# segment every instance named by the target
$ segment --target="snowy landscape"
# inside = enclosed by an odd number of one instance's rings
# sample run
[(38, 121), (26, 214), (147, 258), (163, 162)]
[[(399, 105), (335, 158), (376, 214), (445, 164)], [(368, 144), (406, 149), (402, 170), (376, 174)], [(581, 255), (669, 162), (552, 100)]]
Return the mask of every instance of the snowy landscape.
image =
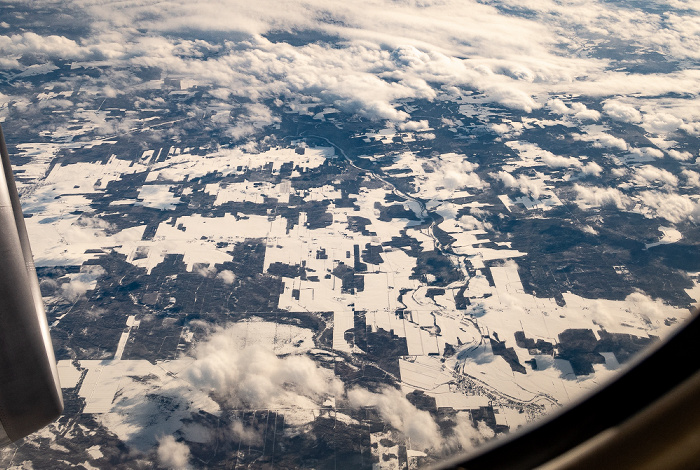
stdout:
[(473, 2), (306, 2), (291, 10), (272, 1), (251, 5), (230, 1), (104, 4), (86, 0), (41, 3), (0, 1), (0, 120), (8, 143), (51, 330), (66, 407), (63, 417), (43, 430), (0, 451), (3, 468), (422, 468), (513, 432), (591, 392), (615, 376), (639, 352), (680, 325), (700, 298), (700, 78), (698, 74), (700, 11), (692, 2)]

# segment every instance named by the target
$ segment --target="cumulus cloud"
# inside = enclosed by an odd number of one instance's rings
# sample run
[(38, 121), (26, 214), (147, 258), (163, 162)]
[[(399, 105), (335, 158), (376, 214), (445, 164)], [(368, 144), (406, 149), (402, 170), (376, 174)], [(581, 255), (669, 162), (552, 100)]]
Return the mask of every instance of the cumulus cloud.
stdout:
[(49, 278), (41, 278), (40, 281), (40, 287), (42, 296), (49, 296), (54, 294), (59, 287), (59, 283), (54, 280)]
[(233, 284), (236, 278), (235, 274), (230, 270), (222, 270), (217, 274), (216, 278), (220, 280), (226, 284), (229, 285)]
[(572, 134), (572, 138), (577, 141), (593, 142), (593, 147), (602, 148), (610, 148), (622, 150), (627, 150), (628, 146), (625, 140), (603, 132), (597, 132), (595, 133), (580, 134), (574, 133)]
[[(431, 172), (426, 176), (421, 178), (420, 189), (423, 194), (431, 194), (431, 197), (440, 197), (436, 194), (445, 194), (441, 197), (448, 197), (448, 193), (452, 191), (468, 188), (482, 188), (488, 185), (479, 176), (476, 172), (479, 166), (475, 163), (469, 161), (465, 155), (454, 153), (445, 153), (431, 160), (429, 164), (431, 168)], [(413, 154), (406, 153), (396, 161), (410, 166), (417, 163)]]
[(429, 125), (428, 120), (421, 120), (419, 121), (410, 121), (399, 124), (398, 129), (402, 131), (421, 131), (429, 129)]
[(84, 227), (86, 228), (98, 230), (112, 232), (117, 230), (115, 225), (95, 216), (81, 216), (75, 223), (76, 226)]
[(0, 67), (8, 69), (11, 68), (19, 68), (20, 64), (17, 59), (26, 55), (40, 55), (49, 58), (71, 59), (88, 57), (91, 53), (90, 50), (81, 46), (73, 40), (57, 35), (42, 36), (32, 32), (23, 32), (25, 33), (8, 36), (0, 35), (0, 55), (4, 57), (4, 62), (0, 62)]
[[(235, 124), (228, 129), (227, 133), (235, 139), (241, 139), (257, 132), (268, 126), (278, 123), (280, 121), (280, 117), (274, 114), (270, 108), (260, 103), (253, 103), (244, 105), (243, 113), (236, 119)], [(228, 114), (225, 117), (225, 124), (229, 121)]]
[(626, 168), (622, 167), (612, 168), (611, 173), (612, 175), (618, 178), (622, 177), (627, 175), (628, 172)]
[[(566, 103), (560, 98), (548, 99), (553, 92), (558, 96), (582, 94), (607, 97), (617, 95), (658, 96), (672, 92), (684, 93), (697, 87), (697, 78), (691, 71), (678, 70), (668, 73), (645, 74), (611, 70), (610, 60), (580, 56), (580, 42), (569, 33), (576, 30), (582, 38), (609, 36), (611, 30), (641, 50), (662, 50), (674, 57), (699, 57), (696, 37), (686, 15), (670, 13), (660, 22), (657, 14), (595, 2), (584, 11), (554, 2), (528, 2), (528, 16), (506, 15), (496, 6), (451, 0), (435, 2), (353, 2), (309, 0), (291, 10), (278, 0), (269, 0), (253, 3), (236, 0), (204, 0), (194, 5), (183, 0), (168, 0), (155, 8), (147, 2), (107, 3), (90, 0), (70, 0), (68, 6), (84, 13), (94, 33), (77, 42), (60, 36), (0, 35), (0, 60), (5, 67), (18, 65), (17, 58), (28, 52), (60, 57), (110, 60), (116, 65), (158, 67), (166, 73), (213, 86), (212, 95), (222, 100), (243, 96), (256, 104), (269, 100), (296, 98), (329, 106), (370, 119), (414, 123), (409, 112), (400, 109), (401, 99), (434, 99), (444, 92), (476, 91), (480, 100), (527, 112), (538, 109), (547, 101), (551, 110), (582, 120), (599, 120), (600, 113), (580, 103)], [(338, 38), (333, 47), (320, 43), (293, 45), (264, 38), (269, 31), (309, 31), (316, 31)], [(230, 136), (242, 140), (274, 120), (246, 119), (246, 114), (256, 114), (255, 109), (245, 109), (231, 125)], [(602, 110), (614, 119), (638, 123), (642, 115), (622, 98), (607, 99)], [(662, 130), (676, 126), (693, 131), (696, 121), (678, 122), (663, 116), (649, 117), (648, 126)], [(212, 31), (227, 33), (233, 40), (224, 42), (213, 38)]]
[(442, 446), (450, 450), (469, 450), (490, 439), (496, 436), (494, 432), (484, 421), (477, 421), (477, 427), (474, 427), (468, 413), (464, 412), (459, 412), (455, 418), (456, 425), (452, 430), (452, 434), (444, 439)]
[(648, 185), (649, 183), (656, 182), (662, 183), (675, 188), (678, 184), (678, 178), (669, 171), (649, 165), (645, 165), (635, 169), (635, 182), (641, 185)]
[(479, 165), (465, 161), (451, 161), (440, 166), (440, 170), (442, 175), (441, 181), (444, 187), (452, 190), (461, 189), (467, 187), (474, 187), (476, 188), (483, 187), (485, 183), (480, 178), (474, 171)]
[(700, 122), (696, 121), (692, 121), (694, 122), (684, 122), (684, 124), (680, 126), (680, 129), (691, 135), (700, 135)]
[(656, 133), (665, 133), (674, 132), (680, 129), (684, 122), (682, 119), (668, 113), (656, 113), (652, 114), (646, 114), (643, 118), (643, 125), (646, 130)]
[(505, 171), (500, 171), (496, 174), (492, 175), (501, 181), (506, 187), (513, 188), (518, 188), (518, 180), (513, 176), (509, 173)]
[(602, 172), (602, 167), (595, 162), (589, 162), (582, 167), (582, 172), (585, 174), (595, 176), (599, 176)]
[[(547, 150), (541, 148), (536, 144), (530, 142), (520, 141), (510, 141), (505, 144), (517, 151), (522, 159), (529, 162), (540, 161), (550, 168), (571, 168), (579, 170), (588, 175), (598, 175), (603, 170), (600, 166), (594, 162), (584, 163), (586, 156), (577, 157), (557, 155)], [(507, 186), (516, 187), (512, 180), (506, 177), (506, 179), (501, 178)], [(522, 177), (521, 180), (524, 186), (530, 186)]]
[(499, 85), (487, 85), (482, 87), (490, 101), (498, 103), (508, 108), (519, 110), (529, 113), (543, 106), (528, 94), (528, 93), (513, 86)]
[(539, 179), (533, 179), (529, 178), (524, 175), (520, 175), (518, 179), (518, 186), (520, 191), (531, 196), (537, 200), (546, 188), (546, 184), (543, 180)]
[(193, 271), (198, 274), (204, 277), (211, 277), (216, 276), (217, 272), (216, 268), (207, 264), (202, 263), (198, 263), (193, 266)]
[[(637, 317), (644, 323), (653, 326), (657, 327), (663, 324), (664, 320), (670, 317), (675, 316), (677, 311), (672, 306), (666, 305), (661, 299), (655, 299), (640, 291), (629, 294), (625, 299), (625, 301), (628, 312)], [(619, 322), (619, 318), (616, 320)]]
[[(493, 436), (493, 431), (481, 424), (475, 428), (466, 412), (459, 415), (451, 432), (444, 433), (431, 413), (414, 407), (401, 390), (386, 386), (374, 392), (356, 386), (346, 392), (343, 383), (335, 377), (333, 371), (320, 367), (310, 357), (300, 354), (291, 354), (279, 357), (263, 344), (242, 344), (233, 324), (212, 330), (208, 338), (198, 344), (194, 352), (194, 362), (183, 375), (189, 382), (232, 407), (276, 409), (303, 408), (317, 409), (329, 396), (344, 400), (351, 409), (374, 407), (382, 419), (410, 442), (411, 447), (436, 452), (469, 448)], [(173, 456), (173, 460), (161, 461), (162, 465), (174, 468), (187, 464), (189, 456), (186, 446), (168, 436), (159, 440), (163, 452)], [(261, 432), (255, 427), (234, 419), (230, 428), (233, 438), (247, 445), (259, 445), (262, 441)]]
[(629, 203), (629, 198), (616, 188), (609, 188), (593, 186), (586, 186), (575, 184), (574, 189), (577, 196), (575, 201), (578, 206), (584, 209), (611, 205), (623, 210)]
[(637, 109), (632, 106), (616, 100), (606, 100), (603, 105), (603, 111), (614, 120), (630, 123), (639, 123), (642, 119), (642, 115)]
[(87, 265), (82, 267), (81, 268), (81, 272), (77, 274), (69, 275), (69, 282), (61, 284), (61, 295), (66, 299), (72, 302), (76, 301), (85, 296), (88, 290), (93, 290), (96, 286), (96, 280), (107, 273), (102, 266), (96, 265)]
[(429, 412), (417, 409), (400, 390), (384, 386), (378, 393), (359, 388), (355, 388), (349, 391), (347, 395), (349, 405), (353, 408), (372, 407), (376, 409), (384, 421), (388, 423), (408, 440), (412, 448), (417, 448), (436, 453), (449, 452), (471, 449), (495, 436), (494, 432), (485, 422), (480, 421), (474, 426), (469, 411), (458, 412), (454, 419), (454, 427), (448, 432), (443, 433), (434, 418)]
[(190, 448), (183, 442), (177, 442), (173, 436), (167, 435), (159, 439), (157, 452), (159, 464), (166, 468), (176, 470), (182, 470), (190, 468), (189, 462), (190, 456)]
[(461, 225), (467, 230), (485, 230), (489, 231), (493, 230), (492, 224), (478, 219), (472, 215), (462, 215), (458, 219)]
[(687, 185), (695, 187), (700, 187), (700, 173), (688, 169), (684, 169), (681, 173), (685, 179)]
[(245, 445), (253, 446), (258, 445), (262, 443), (262, 437), (258, 431), (251, 427), (244, 425), (241, 421), (235, 420), (231, 426), (231, 430), (235, 439)]
[(633, 148), (629, 150), (630, 154), (645, 160), (659, 159), (664, 157), (664, 153), (660, 150), (656, 148), (650, 147), (642, 147), (640, 148)]
[(553, 112), (559, 114), (567, 114), (570, 110), (568, 106), (560, 99), (550, 99), (546, 104), (548, 109)]
[[(429, 412), (417, 409), (400, 390), (386, 387), (374, 392), (358, 387), (352, 388), (345, 395), (343, 383), (334, 376), (333, 372), (320, 367), (307, 356), (296, 354), (279, 357), (264, 345), (242, 346), (232, 327), (214, 329), (208, 339), (198, 344), (194, 354), (195, 360), (185, 374), (188, 381), (223, 401), (230, 407), (287, 409), (285, 408), (317, 408), (328, 396), (345, 397), (350, 408), (375, 407), (382, 419), (409, 440), (413, 448), (440, 451), (450, 448), (468, 448), (494, 434), (488, 429), (474, 428), (469, 420), (457, 425), (451, 433), (444, 438), (436, 421)], [(234, 421), (231, 425), (232, 437), (248, 445), (257, 445), (262, 439), (258, 430), (239, 421)], [(180, 444), (169, 438), (161, 443), (161, 447), (170, 448)], [(178, 459), (179, 464), (187, 464), (186, 454), (178, 454), (186, 456)], [(171, 460), (166, 465), (176, 465)]]
[(546, 184), (541, 179), (532, 179), (524, 175), (520, 175), (516, 178), (506, 171), (501, 171), (490, 176), (500, 180), (506, 187), (517, 189), (521, 191), (522, 193), (530, 195), (534, 198), (537, 199), (546, 188)]
[(498, 124), (490, 124), (490, 129), (499, 135), (504, 135), (508, 133), (512, 130), (512, 127), (507, 123), (500, 123)]
[(273, 408), (301, 407), (305, 408), (318, 407), (325, 397), (342, 393), (343, 385), (330, 371), (320, 368), (313, 360), (306, 356), (293, 354), (280, 358), (268, 347), (258, 344), (242, 348), (239, 339), (232, 327), (216, 329), (207, 340), (198, 344), (194, 352), (195, 360), (187, 372), (188, 380), (199, 387), (209, 391), (232, 407)]
[(662, 300), (652, 298), (642, 292), (638, 291), (627, 295), (623, 302), (600, 299), (591, 299), (587, 302), (591, 319), (600, 326), (611, 331), (619, 329), (621, 324), (630, 323), (644, 325), (645, 329), (652, 331), (665, 327), (665, 319), (678, 316), (679, 311), (675, 306), (665, 304)]
[(680, 151), (675, 149), (671, 149), (667, 151), (667, 152), (669, 156), (677, 160), (684, 161), (690, 160), (693, 156), (691, 152), (685, 151)]
[(656, 191), (645, 191), (638, 194), (637, 197), (644, 206), (650, 211), (650, 215), (656, 217), (663, 218), (673, 223), (677, 223), (683, 221), (688, 220), (696, 223), (700, 221), (700, 203), (693, 200), (688, 196)]
[[(540, 108), (530, 89), (518, 85), (567, 74), (555, 66), (539, 66), (539, 61), (530, 59), (517, 64), (521, 46), (508, 32), (520, 31), (523, 37), (544, 37), (531, 32), (546, 33), (547, 29), (532, 22), (500, 17), (499, 12), (491, 7), (472, 5), (469, 11), (455, 5), (432, 5), (421, 8), (401, 3), (379, 5), (365, 2), (357, 5), (344, 3), (311, 1), (294, 9), (294, 14), (272, 0), (253, 5), (211, 0), (198, 3), (196, 9), (186, 2), (172, 0), (158, 10), (137, 2), (128, 6), (97, 4), (90, 0), (76, 0), (72, 3), (93, 17), (95, 34), (81, 43), (62, 44), (61, 49), (125, 64), (159, 67), (167, 73), (194, 79), (215, 86), (214, 96), (225, 99), (232, 95), (243, 96), (258, 102), (263, 98), (291, 97), (314, 98), (343, 110), (372, 119), (386, 119), (399, 122), (409, 120), (409, 114), (397, 109), (396, 100), (408, 98), (434, 99), (443, 84), (480, 90), (487, 101), (526, 111)], [(346, 39), (335, 48), (313, 43), (297, 47), (267, 40), (260, 35), (272, 30), (297, 31), (301, 29), (328, 29), (328, 33)], [(202, 40), (185, 40), (172, 33), (181, 30), (198, 31), (206, 38), (211, 30), (243, 33), (238, 41), (221, 46)], [(482, 47), (495, 40), (513, 51), (495, 60), (465, 59), (477, 51), (500, 54), (498, 46)], [(234, 137), (239, 138), (253, 131), (256, 125), (245, 120), (235, 126)], [(474, 16), (498, 19), (488, 29), (475, 27), (484, 23)], [(168, 32), (168, 38), (135, 33), (137, 28), (154, 32)], [(547, 53), (545, 48), (539, 47), (538, 52), (558, 61), (562, 58)], [(56, 37), (42, 37), (40, 42), (50, 44)], [(330, 16), (337, 20), (328, 22), (317, 19)], [(200, 51), (216, 51), (216, 56), (204, 54)], [(17, 46), (12, 51), (22, 52)]]
[(95, 288), (88, 282), (77, 280), (72, 280), (71, 282), (61, 285), (61, 293), (67, 300), (71, 301), (75, 301), (84, 296), (89, 289)]
[(552, 168), (562, 168), (577, 167), (581, 167), (581, 162), (577, 158), (573, 157), (565, 157), (553, 154), (550, 152), (543, 152), (542, 157), (542, 161), (548, 166)]
[(427, 411), (419, 410), (409, 402), (400, 390), (386, 387), (379, 394), (360, 388), (354, 388), (347, 393), (348, 400), (351, 407), (356, 408), (371, 406), (376, 408), (383, 420), (387, 422), (410, 440), (412, 446), (416, 446), (422, 449), (429, 449), (441, 446), (441, 437), (440, 430), (432, 416)]
[(570, 115), (579, 120), (584, 121), (589, 120), (596, 121), (600, 119), (600, 115), (599, 111), (588, 109), (583, 103), (575, 102), (569, 106), (560, 99), (556, 98), (548, 101), (547, 106), (551, 111), (557, 114)]

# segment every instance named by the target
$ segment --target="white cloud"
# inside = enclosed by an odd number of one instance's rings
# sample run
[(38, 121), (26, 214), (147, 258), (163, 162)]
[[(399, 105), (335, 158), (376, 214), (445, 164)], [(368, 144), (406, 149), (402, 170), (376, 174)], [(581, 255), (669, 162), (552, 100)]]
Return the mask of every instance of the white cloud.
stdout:
[[(487, 29), (472, 27), (483, 23), (472, 14), (494, 19), (499, 17), (498, 10), (474, 4), (468, 13), (459, 5), (432, 5), (427, 9), (398, 4), (377, 5), (365, 2), (357, 5), (338, 2), (309, 2), (294, 9), (294, 13), (272, 1), (244, 5), (217, 1), (199, 2), (196, 9), (186, 2), (172, 1), (158, 9), (136, 2), (124, 8), (118, 4), (97, 6), (90, 1), (75, 1), (98, 20), (93, 24), (97, 34), (87, 40), (84, 49), (111, 60), (160, 67), (167, 73), (187, 76), (216, 86), (216, 96), (226, 99), (226, 92), (256, 100), (265, 97), (296, 96), (320, 98), (322, 102), (373, 119), (408, 120), (408, 113), (396, 110), (395, 101), (404, 98), (434, 99), (437, 91), (433, 84), (472, 87), (483, 92), (487, 100), (526, 111), (540, 107), (528, 89), (520, 87), (519, 82), (529, 83), (565, 73), (549, 63), (542, 67), (539, 60), (529, 59), (519, 63), (521, 45), (511, 34), (517, 31), (530, 38), (544, 38), (545, 29), (533, 22), (513, 19), (504, 19)], [(151, 32), (185, 30), (242, 31), (250, 35), (217, 51), (217, 57), (202, 61), (196, 50), (216, 47), (204, 41), (181, 40), (135, 34), (138, 27)], [(343, 37), (348, 41), (335, 48), (314, 44), (298, 47), (267, 41), (257, 35), (272, 30), (297, 30), (306, 28), (328, 29), (329, 33)], [(515, 50), (487, 65), (476, 53), (476, 59), (456, 58), (474, 56), (477, 51), (501, 56), (504, 49), (492, 44), (494, 40)], [(334, 25), (318, 22), (316, 18), (329, 15), (340, 19)], [(237, 136), (251, 131), (248, 124), (239, 126)], [(549, 55), (540, 44), (536, 55)], [(551, 54), (550, 59), (562, 60)]]
[(577, 194), (576, 204), (583, 209), (612, 205), (620, 209), (624, 209), (629, 203), (629, 198), (616, 188), (608, 188), (592, 186), (583, 186), (575, 183), (574, 188)]
[(630, 123), (639, 123), (642, 119), (641, 113), (634, 107), (625, 103), (613, 100), (607, 100), (603, 106), (603, 111), (614, 120)]
[(262, 437), (258, 431), (250, 427), (245, 426), (241, 421), (235, 420), (231, 427), (232, 432), (235, 439), (245, 445), (252, 446), (258, 445), (262, 443)]
[(439, 428), (428, 411), (419, 410), (409, 402), (400, 390), (386, 387), (379, 393), (375, 393), (359, 388), (355, 388), (347, 392), (348, 402), (353, 408), (370, 407), (375, 407), (384, 421), (388, 423), (410, 440), (411, 445), (423, 449), (429, 449), (439, 447), (442, 439)]
[(667, 152), (669, 156), (677, 160), (683, 161), (687, 161), (693, 157), (692, 153), (687, 151), (681, 151), (673, 149), (671, 149), (667, 151)]
[(521, 192), (529, 195), (536, 199), (538, 199), (542, 193), (546, 188), (546, 184), (543, 180), (539, 179), (532, 179), (524, 175), (520, 175), (518, 178), (518, 186)]
[(231, 285), (235, 281), (236, 277), (234, 273), (230, 270), (222, 270), (217, 274), (216, 278), (219, 279), (226, 284)]
[(690, 186), (696, 187), (700, 187), (700, 173), (688, 169), (684, 169), (681, 173), (686, 180), (686, 184)]
[(570, 112), (570, 110), (568, 107), (561, 99), (556, 98), (554, 99), (550, 99), (546, 104), (549, 109), (554, 112), (558, 114), (566, 114)]
[[(228, 131), (228, 134), (236, 139), (240, 139), (248, 136), (268, 126), (278, 123), (280, 120), (279, 116), (275, 115), (268, 107), (260, 103), (251, 103), (244, 106), (244, 112), (236, 118), (235, 123)], [(227, 116), (225, 123), (229, 122)]]
[(496, 133), (500, 135), (504, 135), (511, 131), (512, 127), (507, 123), (501, 123), (497, 124), (490, 124), (490, 129), (494, 131)]
[(104, 231), (116, 231), (116, 226), (98, 217), (93, 217), (84, 215), (75, 222), (75, 225), (82, 227), (94, 229)]
[(645, 114), (643, 120), (643, 125), (646, 131), (656, 133), (663, 133), (674, 132), (680, 129), (684, 122), (682, 119), (668, 113), (660, 113), (649, 114)]
[(646, 325), (653, 329), (663, 325), (665, 319), (676, 316), (678, 311), (673, 306), (665, 305), (660, 299), (654, 299), (647, 295), (641, 292), (634, 292), (625, 298), (624, 307), (624, 313), (618, 310), (612, 306), (610, 301), (599, 299), (590, 299), (590, 311), (592, 320), (605, 328), (618, 328), (625, 315), (629, 318), (630, 314)]
[(467, 160), (465, 156), (453, 153), (440, 155), (440, 162), (437, 167), (439, 174), (437, 178), (435, 178), (437, 182), (442, 184), (445, 188), (453, 190), (461, 189), (466, 187), (479, 188), (483, 187), (485, 184), (475, 172), (478, 167), (478, 165)]
[(519, 110), (529, 113), (536, 109), (541, 108), (541, 105), (532, 98), (527, 92), (520, 90), (515, 86), (499, 85), (487, 85), (482, 87), (483, 90), (491, 101), (498, 103), (508, 108)]
[(518, 187), (518, 183), (516, 178), (509, 173), (505, 171), (500, 171), (496, 174), (490, 175), (500, 180), (506, 187), (514, 188)]
[(622, 150), (627, 150), (628, 146), (625, 140), (603, 132), (590, 133), (582, 134), (573, 133), (572, 136), (574, 140), (580, 141), (593, 142), (593, 146), (599, 148), (610, 148)]
[(159, 464), (164, 467), (175, 470), (181, 470), (190, 468), (189, 462), (190, 456), (190, 448), (183, 442), (177, 442), (173, 436), (167, 435), (159, 439), (157, 452)]
[(700, 135), (700, 122), (687, 122), (680, 126), (680, 129), (691, 135)]
[(67, 300), (71, 301), (75, 301), (84, 296), (89, 289), (95, 288), (89, 282), (85, 282), (80, 280), (72, 280), (71, 282), (61, 285), (62, 294)]
[[(334, 376), (332, 371), (320, 367), (306, 355), (295, 354), (279, 357), (266, 346), (258, 344), (244, 346), (235, 332), (236, 326), (215, 329), (206, 340), (199, 343), (194, 352), (195, 360), (184, 374), (185, 378), (194, 385), (208, 392), (231, 407), (278, 409), (301, 408), (317, 408), (329, 396), (340, 398), (345, 396), (350, 408), (375, 407), (382, 419), (408, 439), (413, 448), (440, 450), (457, 447), (467, 448), (494, 434), (488, 429), (473, 429), (469, 421), (454, 429), (452, 433), (444, 439), (436, 422), (430, 413), (416, 408), (400, 390), (386, 387), (375, 393), (355, 386), (345, 394), (342, 382)], [(258, 430), (235, 420), (230, 427), (234, 438), (247, 445), (254, 445), (262, 441)], [(186, 463), (187, 459), (179, 459), (180, 463)], [(173, 442), (167, 441), (165, 446), (170, 446)]]
[(677, 223), (685, 220), (689, 220), (696, 223), (700, 221), (700, 204), (694, 201), (688, 196), (676, 194), (669, 194), (664, 192), (654, 191), (645, 191), (638, 194), (637, 197), (643, 205), (651, 211), (651, 215), (655, 217), (663, 218), (673, 223)]
[(633, 148), (629, 150), (630, 154), (647, 159), (652, 158), (659, 159), (664, 157), (664, 153), (660, 150), (656, 148), (650, 147), (643, 147), (639, 148)]
[(107, 273), (101, 265), (86, 265), (81, 268), (81, 272), (77, 274), (69, 274), (69, 282), (61, 284), (61, 293), (64, 298), (72, 302), (76, 301), (83, 297), (87, 292), (89, 290), (95, 289), (96, 285), (96, 280)]
[(473, 449), (487, 440), (495, 437), (494, 431), (483, 421), (477, 421), (477, 427), (474, 427), (468, 413), (466, 412), (458, 412), (455, 418), (456, 425), (452, 430), (452, 434), (444, 439), (442, 446), (450, 450), (458, 450), (456, 449), (466, 450)]
[(428, 120), (421, 120), (419, 121), (410, 121), (399, 124), (398, 129), (402, 131), (420, 131), (429, 129), (429, 125)]
[(602, 172), (602, 167), (595, 162), (589, 162), (582, 167), (582, 171), (583, 173), (588, 175), (599, 176)]
[(582, 232), (587, 233), (593, 235), (598, 235), (598, 231), (590, 225), (581, 225), (583, 226), (579, 226), (579, 228)]
[(669, 97), (640, 97), (635, 99), (643, 116), (643, 121), (641, 125), (648, 133), (662, 135), (675, 132), (679, 130), (691, 135), (698, 135), (700, 131), (700, 98), (696, 96), (689, 96), (685, 93), (681, 93), (677, 96)]
[[(472, 215), (463, 215), (458, 218), (460, 225), (464, 227), (467, 230), (485, 230), (489, 231), (493, 230), (492, 224), (483, 221), (478, 219)], [(451, 218), (455, 218), (454, 214)]]
[(630, 313), (642, 319), (645, 323), (658, 325), (671, 316), (675, 315), (673, 307), (665, 304), (661, 299), (654, 299), (648, 295), (642, 292), (634, 292), (626, 297), (625, 301), (629, 306)]
[(214, 267), (207, 264), (198, 264), (193, 267), (193, 271), (200, 275), (204, 277), (212, 277), (216, 275), (217, 271)]
[(501, 180), (506, 187), (512, 188), (516, 188), (523, 193), (531, 196), (536, 199), (539, 197), (546, 188), (546, 185), (542, 179), (532, 179), (525, 175), (519, 175), (517, 179), (505, 171), (501, 171), (496, 174), (491, 174), (491, 176)]
[(290, 354), (284, 357), (278, 357), (269, 347), (259, 344), (242, 348), (235, 327), (231, 326), (214, 330), (207, 340), (198, 344), (194, 352), (195, 360), (187, 372), (187, 378), (194, 384), (212, 393), (231, 407), (271, 408), (304, 407), (317, 407), (328, 395), (342, 394), (343, 384), (330, 371), (318, 367), (314, 361), (305, 355)]
[(573, 103), (572, 106), (573, 116), (579, 120), (584, 121), (598, 121), (600, 118), (600, 112), (586, 108), (586, 106), (580, 103)]
[[(638, 123), (642, 115), (625, 100), (650, 97), (697, 88), (700, 77), (692, 70), (677, 70), (669, 73), (643, 74), (611, 70), (610, 60), (577, 54), (590, 38), (608, 37), (613, 30), (620, 40), (644, 50), (661, 50), (672, 57), (699, 57), (694, 19), (671, 11), (661, 20), (657, 13), (602, 3), (590, 4), (584, 9), (542, 0), (524, 2), (529, 17), (505, 16), (499, 8), (474, 1), (396, 2), (309, 0), (292, 9), (278, 0), (267, 0), (253, 3), (236, 0), (204, 0), (194, 5), (184, 0), (167, 0), (156, 7), (145, 1), (103, 3), (92, 0), (72, 0), (69, 5), (84, 12), (94, 33), (77, 42), (60, 36), (0, 36), (1, 59), (15, 65), (18, 56), (31, 50), (46, 56), (106, 59), (118, 65), (157, 66), (167, 73), (214, 86), (212, 95), (227, 101), (232, 96), (248, 98), (258, 105), (263, 99), (294, 98), (329, 106), (370, 119), (403, 122), (412, 120), (410, 114), (399, 109), (400, 100), (418, 98), (432, 100), (445, 90), (475, 90), (479, 100), (529, 112), (548, 102), (551, 109), (581, 120), (599, 120), (600, 113), (576, 102), (566, 103), (550, 96), (590, 95), (608, 98), (602, 110), (615, 119)], [(262, 35), (270, 31), (295, 31), (315, 30), (338, 38), (333, 47), (322, 44), (293, 45), (267, 41)], [(234, 138), (241, 139), (274, 122), (274, 113), (266, 119), (249, 119), (257, 110), (244, 108), (228, 132)], [(660, 131), (675, 126), (694, 133), (700, 125), (667, 112), (674, 120), (660, 114), (644, 122)], [(210, 31), (229, 32), (231, 41), (214, 45)], [(180, 32), (200, 39), (177, 38)]]
[(553, 154), (551, 152), (543, 151), (542, 154), (542, 161), (548, 166), (552, 168), (568, 168), (573, 167), (580, 168), (582, 165), (578, 159), (574, 157), (565, 157)]
[(678, 184), (678, 178), (669, 171), (649, 165), (645, 165), (635, 169), (635, 181), (641, 185), (647, 185), (652, 182), (659, 182), (675, 188)]
[[(599, 175), (602, 169), (599, 165), (594, 162), (584, 163), (586, 156), (576, 157), (568, 157), (555, 154), (547, 150), (541, 148), (537, 145), (529, 142), (519, 141), (510, 141), (505, 144), (517, 151), (523, 160), (530, 162), (538, 160), (550, 168), (571, 168), (580, 170), (589, 175)], [(518, 178), (521, 182), (520, 186), (532, 187), (532, 183), (528, 183), (528, 178), (522, 175)], [(514, 184), (510, 179), (504, 180), (501, 178), (504, 182), (509, 181), (508, 185), (514, 188)]]
[(42, 36), (32, 32), (23, 32), (25, 33), (8, 36), (0, 35), (0, 54), (7, 60), (9, 57), (9, 63), (4, 64), (5, 68), (16, 68), (19, 64), (15, 59), (28, 54), (45, 56), (49, 58), (72, 59), (79, 58), (83, 58), (91, 54), (89, 49), (83, 47), (71, 39), (56, 35)]
[(550, 110), (557, 114), (570, 115), (579, 120), (584, 121), (589, 120), (596, 121), (600, 119), (600, 114), (598, 111), (589, 109), (582, 103), (574, 102), (569, 106), (560, 99), (556, 98), (548, 101), (547, 106)]
[(610, 173), (614, 176), (619, 178), (627, 175), (627, 169), (623, 167), (619, 167), (617, 168), (613, 168)]

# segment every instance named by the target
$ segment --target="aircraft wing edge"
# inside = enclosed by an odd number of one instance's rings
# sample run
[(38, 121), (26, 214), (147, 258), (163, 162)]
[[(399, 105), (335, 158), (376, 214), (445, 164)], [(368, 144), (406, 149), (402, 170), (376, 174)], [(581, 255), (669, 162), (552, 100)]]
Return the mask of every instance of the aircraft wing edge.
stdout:
[(20, 439), (46, 425), (58, 417), (63, 409), (63, 402), (54, 353), (31, 251), (3, 133), (0, 126), (0, 159), (3, 175), (0, 180), (0, 446)]

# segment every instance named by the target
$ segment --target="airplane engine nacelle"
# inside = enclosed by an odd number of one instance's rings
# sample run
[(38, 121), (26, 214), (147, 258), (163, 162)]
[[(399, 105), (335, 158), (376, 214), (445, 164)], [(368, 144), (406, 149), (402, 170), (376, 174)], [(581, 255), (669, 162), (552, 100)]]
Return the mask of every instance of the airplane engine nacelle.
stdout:
[(22, 438), (48, 424), (59, 416), (63, 409), (63, 400), (45, 312), (23, 216), (3, 134), (0, 127), (1, 174), (0, 179), (0, 447)]

